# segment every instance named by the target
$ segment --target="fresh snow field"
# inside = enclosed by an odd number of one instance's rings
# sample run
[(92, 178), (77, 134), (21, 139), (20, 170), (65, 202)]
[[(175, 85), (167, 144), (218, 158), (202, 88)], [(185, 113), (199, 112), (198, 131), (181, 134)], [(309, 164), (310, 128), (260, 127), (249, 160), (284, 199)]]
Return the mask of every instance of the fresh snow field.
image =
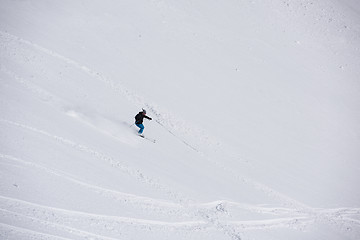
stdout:
[[(36, 239), (211, 240), (329, 240), (360, 239), (360, 3), (356, 0), (186, 0), (92, 1), (70, 0), (55, 1), (43, 0), (0, 0), (0, 240)], [(146, 140), (137, 136), (134, 117), (144, 107), (153, 121), (144, 120)]]

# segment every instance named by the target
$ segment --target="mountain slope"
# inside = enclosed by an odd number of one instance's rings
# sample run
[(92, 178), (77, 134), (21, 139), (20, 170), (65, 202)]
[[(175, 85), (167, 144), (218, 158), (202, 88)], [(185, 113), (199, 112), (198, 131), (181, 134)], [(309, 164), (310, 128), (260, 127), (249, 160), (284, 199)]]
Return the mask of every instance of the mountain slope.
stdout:
[[(90, 3), (67, 1), (56, 3), (48, 1), (2, 1), (0, 19), (1, 138), (0, 142), (1, 200), (0, 236), (5, 239), (287, 239), (357, 239), (360, 235), (359, 219), (360, 215), (358, 182), (359, 108), (359, 15), (355, 9), (334, 1), (227, 1), (221, 4), (216, 1), (144, 1), (138, 2), (94, 1)], [(145, 135), (156, 140), (155, 144), (137, 136), (132, 118), (143, 106), (154, 121), (145, 122)]]

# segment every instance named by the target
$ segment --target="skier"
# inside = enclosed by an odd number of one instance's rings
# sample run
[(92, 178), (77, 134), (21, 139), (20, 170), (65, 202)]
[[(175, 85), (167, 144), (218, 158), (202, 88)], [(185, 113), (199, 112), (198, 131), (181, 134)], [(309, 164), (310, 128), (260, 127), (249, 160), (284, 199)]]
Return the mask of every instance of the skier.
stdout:
[(143, 120), (145, 118), (150, 119), (148, 120), (152, 120), (153, 119), (147, 116), (146, 115), (146, 111), (145, 109), (141, 109), (144, 111), (138, 113), (135, 117), (135, 125), (141, 129), (138, 132), (140, 136), (144, 136), (142, 134), (144, 129)]

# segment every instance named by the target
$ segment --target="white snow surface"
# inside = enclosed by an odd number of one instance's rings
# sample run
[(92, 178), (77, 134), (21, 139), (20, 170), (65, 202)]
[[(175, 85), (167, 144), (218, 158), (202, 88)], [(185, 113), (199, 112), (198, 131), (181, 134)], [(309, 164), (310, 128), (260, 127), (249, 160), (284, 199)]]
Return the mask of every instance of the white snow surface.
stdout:
[[(360, 3), (355, 0), (227, 0), (223, 1), (203, 0), (143, 0), (135, 1), (95, 0), (91, 1), (71, 0), (56, 1), (44, 0), (0, 0), (0, 239), (138, 239), (157, 240), (200, 239), (249, 240), (360, 239)], [(145, 136), (156, 141), (152, 142), (137, 136), (133, 117), (144, 107), (153, 121), (145, 121)]]

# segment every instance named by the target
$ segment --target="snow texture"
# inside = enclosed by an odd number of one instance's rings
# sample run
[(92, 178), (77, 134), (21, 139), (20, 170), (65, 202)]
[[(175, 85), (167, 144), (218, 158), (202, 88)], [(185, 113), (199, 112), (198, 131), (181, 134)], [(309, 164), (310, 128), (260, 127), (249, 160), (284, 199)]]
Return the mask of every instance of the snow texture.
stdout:
[[(245, 0), (125, 1), (105, 0), (84, 1), (76, 0), (52, 1), (0, 0), (0, 239), (143, 239), (202, 240), (211, 239), (248, 240), (295, 239), (338, 240), (360, 238), (360, 111), (360, 4), (354, 0)], [(138, 137), (133, 117), (144, 107), (153, 121), (144, 120), (146, 138)]]

